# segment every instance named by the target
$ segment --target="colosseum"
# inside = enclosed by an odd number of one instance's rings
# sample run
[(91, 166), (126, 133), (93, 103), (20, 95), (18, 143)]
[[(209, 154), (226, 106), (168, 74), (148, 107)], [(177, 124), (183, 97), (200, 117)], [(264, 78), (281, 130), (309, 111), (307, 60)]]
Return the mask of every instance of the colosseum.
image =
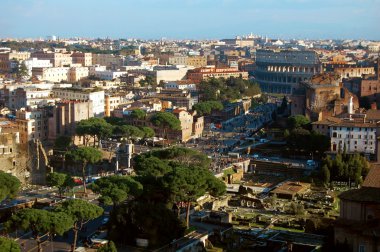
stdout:
[(256, 69), (255, 74), (256, 80), (260, 85), (263, 92), (271, 93), (290, 94), (298, 87), (299, 82), (303, 81), (307, 81), (315, 74), (322, 72), (322, 67), (316, 52), (312, 51), (281, 50), (263, 50), (257, 50), (256, 55)]

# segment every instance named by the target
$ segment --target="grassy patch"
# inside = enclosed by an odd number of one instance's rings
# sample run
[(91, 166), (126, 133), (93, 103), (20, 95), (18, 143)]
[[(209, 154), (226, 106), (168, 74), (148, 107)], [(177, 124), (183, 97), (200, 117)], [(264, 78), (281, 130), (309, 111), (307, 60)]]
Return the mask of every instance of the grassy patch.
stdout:
[(237, 173), (231, 168), (224, 170), (223, 173), (225, 176), (231, 175)]
[(185, 230), (185, 235), (197, 230), (196, 227), (192, 226), (189, 227), (189, 228)]
[(275, 226), (271, 227), (271, 229), (276, 230), (286, 231), (293, 232), (303, 233), (304, 231), (302, 230), (290, 228), (278, 227), (279, 226)]

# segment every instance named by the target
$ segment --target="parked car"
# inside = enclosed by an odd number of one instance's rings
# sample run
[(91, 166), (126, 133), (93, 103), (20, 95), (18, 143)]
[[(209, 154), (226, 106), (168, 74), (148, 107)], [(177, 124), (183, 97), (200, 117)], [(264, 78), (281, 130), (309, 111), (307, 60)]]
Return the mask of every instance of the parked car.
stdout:
[(316, 164), (314, 160), (307, 160), (306, 165), (309, 166), (315, 166)]

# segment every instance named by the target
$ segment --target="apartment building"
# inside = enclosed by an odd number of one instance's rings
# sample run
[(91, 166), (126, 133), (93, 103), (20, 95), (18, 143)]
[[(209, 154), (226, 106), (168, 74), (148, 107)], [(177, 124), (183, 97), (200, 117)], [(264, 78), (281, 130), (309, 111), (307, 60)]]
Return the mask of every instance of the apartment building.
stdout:
[(155, 75), (156, 79), (156, 83), (158, 84), (162, 81), (173, 81), (182, 80), (186, 78), (187, 73), (190, 68), (189, 67), (171, 66), (157, 66), (153, 68)]
[(25, 144), (32, 140), (37, 139), (41, 141), (44, 141), (48, 139), (48, 113), (47, 108), (34, 109), (28, 110), (23, 108), (16, 111), (16, 124), (18, 125), (20, 134), (20, 140), (21, 144)]
[(71, 54), (72, 62), (74, 64), (79, 64), (85, 67), (86, 66), (91, 66), (93, 64), (92, 53), (75, 52)]
[(171, 81), (167, 83), (164, 84), (165, 89), (172, 89), (189, 90), (196, 90), (197, 88), (196, 84), (191, 81), (187, 80), (182, 80), (184, 81)]
[[(58, 84), (50, 83), (12, 83), (10, 84), (5, 84), (1, 86), (0, 91), (0, 105), (8, 107), (11, 105), (8, 105), (12, 102), (12, 98), (18, 98), (14, 96), (17, 96), (15, 92), (18, 89), (23, 89), (28, 90), (26, 89), (34, 90), (32, 89), (41, 90), (50, 90), (50, 91), (54, 88), (68, 88), (72, 87), (72, 84), (66, 83), (56, 83)], [(29, 98), (34, 99), (36, 99), (36, 103), (38, 103), (38, 99), (43, 99), (45, 98), (48, 100), (47, 98), (51, 98), (50, 96), (40, 95), (32, 95), (34, 96)]]
[(187, 59), (187, 64), (185, 65), (191, 66), (196, 68), (203, 67), (207, 66), (207, 58), (204, 56), (189, 56)]
[(331, 140), (331, 151), (336, 153), (345, 151), (344, 149), (349, 153), (354, 153), (356, 152), (366, 154), (375, 154), (377, 142), (376, 137), (377, 126), (373, 123), (366, 122), (365, 118), (357, 119), (340, 119), (339, 121), (336, 117), (333, 121), (328, 119), (312, 123), (312, 129), (322, 134), (326, 134), (327, 133)]
[(105, 116), (110, 116), (114, 113), (112, 112), (120, 106), (118, 105), (122, 105), (133, 101), (131, 97), (131, 94), (106, 94), (105, 97), (105, 113), (104, 111)]
[(68, 72), (68, 81), (71, 82), (76, 82), (82, 79), (84, 79), (88, 77), (89, 75), (89, 71), (88, 67), (71, 67)]
[(184, 107), (189, 110), (191, 110), (194, 104), (198, 103), (198, 98), (197, 96), (193, 96), (189, 91), (183, 90), (177, 89), (179, 90), (169, 89), (165, 90), (165, 89), (160, 91), (160, 93), (156, 93), (153, 97), (159, 99), (163, 101), (170, 101), (174, 107)]
[(124, 71), (120, 71), (106, 70), (96, 70), (94, 74), (94, 76), (102, 80), (113, 80), (127, 74), (129, 72)]
[(187, 65), (187, 62), (188, 56), (184, 56), (180, 55), (178, 56), (173, 56), (169, 57), (168, 62), (170, 63), (168, 64), (175, 65)]
[(53, 64), (49, 61), (51, 60), (42, 60), (35, 58), (32, 58), (25, 60), (24, 63), (28, 71), (28, 75), (31, 76), (32, 76), (32, 69), (35, 68), (48, 68), (53, 67)]
[(190, 56), (177, 55), (173, 56), (169, 56), (167, 60), (167, 62), (171, 65), (182, 65), (191, 66), (196, 68), (200, 67), (204, 67), (207, 66), (207, 58), (203, 56)]
[(111, 54), (93, 54), (92, 57), (92, 65), (98, 65), (105, 66), (108, 68), (112, 69), (116, 69), (124, 65), (124, 57)]
[(17, 62), (22, 62), (30, 58), (31, 54), (28, 52), (24, 52), (13, 51), (9, 52), (6, 52), (0, 53), (0, 72), (10, 72), (12, 68), (12, 62), (19, 61)]
[(69, 71), (70, 71), (70, 67), (53, 67), (49, 68), (40, 67), (36, 68), (32, 68), (32, 75), (33, 76), (40, 80), (44, 81), (55, 82), (68, 81)]
[(45, 104), (50, 100), (51, 96), (51, 90), (46, 89), (30, 88), (18, 88), (12, 91), (6, 90), (7, 96), (7, 102), (5, 103), (8, 108), (12, 110), (18, 110), (22, 108), (26, 108), (28, 107), (41, 105)]
[(55, 51), (50, 51), (46, 50), (35, 52), (31, 54), (31, 57), (36, 58), (42, 60), (50, 60), (50, 61), (53, 65), (53, 67), (65, 67), (70, 66), (73, 62), (72, 63), (71, 53), (67, 52), (66, 49), (55, 49)]
[(104, 90), (94, 89), (90, 88), (84, 89), (67, 88), (65, 89), (53, 89), (53, 93), (54, 97), (60, 98), (66, 100), (88, 101), (92, 101), (93, 105), (93, 110), (95, 118), (96, 117), (100, 117), (104, 116), (105, 102), (105, 95)]

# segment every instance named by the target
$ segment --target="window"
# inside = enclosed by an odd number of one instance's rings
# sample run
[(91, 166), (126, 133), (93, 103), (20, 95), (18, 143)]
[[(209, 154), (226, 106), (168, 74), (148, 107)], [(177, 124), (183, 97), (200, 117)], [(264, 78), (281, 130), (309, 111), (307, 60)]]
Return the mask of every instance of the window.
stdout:
[(365, 245), (360, 244), (359, 246), (359, 250), (357, 251), (361, 252), (365, 252), (366, 250), (365, 249)]

